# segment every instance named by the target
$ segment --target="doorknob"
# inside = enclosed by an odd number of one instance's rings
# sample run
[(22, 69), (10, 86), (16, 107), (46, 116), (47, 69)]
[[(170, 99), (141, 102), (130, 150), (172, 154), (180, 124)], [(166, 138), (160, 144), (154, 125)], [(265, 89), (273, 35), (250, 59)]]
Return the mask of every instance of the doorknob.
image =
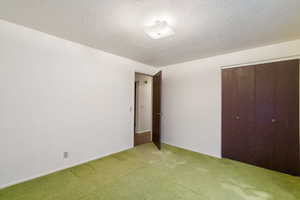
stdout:
[(236, 120), (240, 120), (240, 117), (238, 116), (236, 116)]
[(273, 122), (271, 123), (276, 123), (278, 121), (274, 118), (273, 117), (271, 121)]

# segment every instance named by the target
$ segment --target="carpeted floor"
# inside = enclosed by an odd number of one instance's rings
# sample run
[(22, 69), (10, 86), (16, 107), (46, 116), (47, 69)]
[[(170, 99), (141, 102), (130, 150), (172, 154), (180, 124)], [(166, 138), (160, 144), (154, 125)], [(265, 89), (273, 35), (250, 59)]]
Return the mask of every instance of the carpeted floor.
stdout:
[(149, 144), (141, 145), (129, 150), (78, 166), (24, 183), (10, 187), (0, 191), (0, 199), (3, 200), (146, 200), (184, 200), (281, 200), (293, 200), (300, 199), (300, 178), (287, 175), (229, 160), (223, 159), (218, 159), (166, 145), (164, 145), (161, 152), (157, 150), (153, 144)]

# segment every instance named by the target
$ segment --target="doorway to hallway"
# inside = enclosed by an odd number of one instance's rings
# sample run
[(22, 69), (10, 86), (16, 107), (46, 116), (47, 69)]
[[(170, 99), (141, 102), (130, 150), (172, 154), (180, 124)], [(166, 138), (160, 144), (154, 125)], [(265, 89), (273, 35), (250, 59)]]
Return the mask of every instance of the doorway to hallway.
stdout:
[(161, 97), (161, 72), (160, 72), (153, 76), (139, 73), (135, 73), (135, 89), (134, 93), (135, 98), (134, 113), (134, 146), (138, 145), (152, 142), (160, 149), (161, 144), (160, 127), (160, 121), (161, 115), (160, 111)]

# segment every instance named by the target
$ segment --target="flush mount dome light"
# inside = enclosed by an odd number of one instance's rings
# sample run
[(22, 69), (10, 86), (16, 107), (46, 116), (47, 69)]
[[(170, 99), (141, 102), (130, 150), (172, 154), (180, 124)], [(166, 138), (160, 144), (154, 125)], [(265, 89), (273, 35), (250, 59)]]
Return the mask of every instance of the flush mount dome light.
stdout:
[(156, 21), (154, 25), (145, 27), (145, 33), (150, 37), (153, 39), (157, 39), (164, 38), (169, 36), (174, 35), (174, 30), (170, 27), (166, 21)]

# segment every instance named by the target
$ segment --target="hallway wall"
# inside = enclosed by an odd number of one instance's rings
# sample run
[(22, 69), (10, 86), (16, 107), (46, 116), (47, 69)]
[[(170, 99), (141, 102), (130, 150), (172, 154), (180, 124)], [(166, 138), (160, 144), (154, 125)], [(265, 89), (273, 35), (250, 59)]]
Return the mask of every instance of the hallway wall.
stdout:
[[(136, 107), (137, 111), (136, 120), (136, 133), (146, 132), (148, 131), (152, 131), (152, 77), (139, 74), (136, 74), (136, 79), (134, 79), (138, 82)], [(146, 81), (147, 83), (144, 82)]]

